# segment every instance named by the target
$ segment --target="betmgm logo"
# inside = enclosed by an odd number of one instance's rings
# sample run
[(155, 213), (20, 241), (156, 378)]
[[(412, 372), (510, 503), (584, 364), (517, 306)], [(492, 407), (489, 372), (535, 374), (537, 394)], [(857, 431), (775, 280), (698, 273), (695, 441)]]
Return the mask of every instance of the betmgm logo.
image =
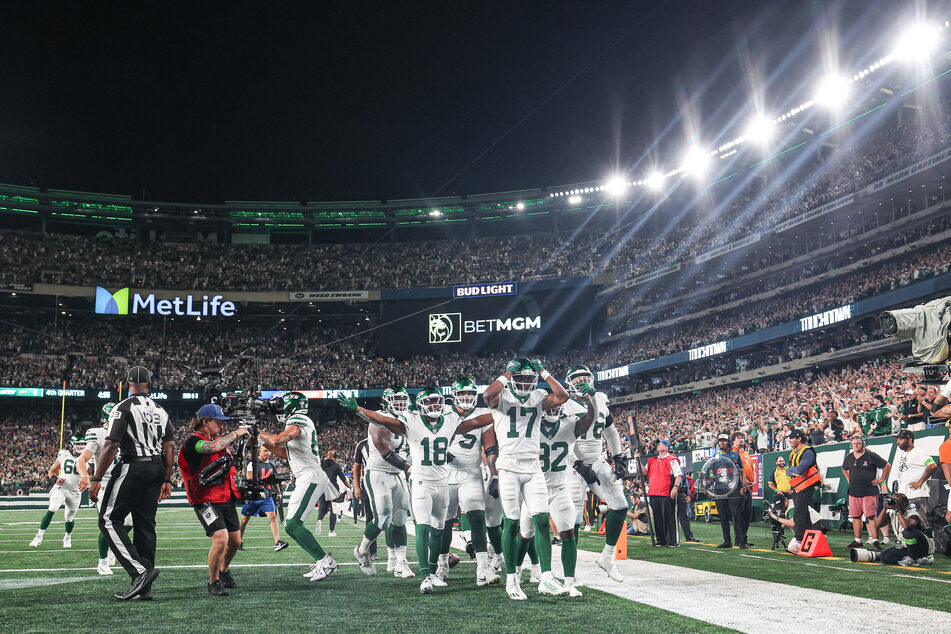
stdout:
[(118, 289), (115, 293), (111, 293), (103, 287), (97, 286), (95, 300), (95, 314), (108, 314), (127, 315), (129, 311), (129, 287)]
[(435, 344), (456, 343), (461, 342), (462, 326), (461, 313), (437, 313), (433, 314), (429, 314), (429, 344)]

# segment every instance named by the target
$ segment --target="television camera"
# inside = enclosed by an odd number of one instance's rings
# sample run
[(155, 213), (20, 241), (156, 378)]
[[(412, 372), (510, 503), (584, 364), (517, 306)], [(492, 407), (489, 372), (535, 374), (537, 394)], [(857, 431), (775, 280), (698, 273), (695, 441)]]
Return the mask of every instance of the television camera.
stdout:
[(948, 333), (951, 322), (951, 297), (944, 297), (910, 308), (892, 310), (883, 312), (879, 317), (884, 336), (897, 338), (910, 341), (912, 355), (901, 360), (903, 372), (922, 376), (916, 382), (920, 384), (941, 385), (946, 384), (951, 367), (947, 363), (949, 352)]

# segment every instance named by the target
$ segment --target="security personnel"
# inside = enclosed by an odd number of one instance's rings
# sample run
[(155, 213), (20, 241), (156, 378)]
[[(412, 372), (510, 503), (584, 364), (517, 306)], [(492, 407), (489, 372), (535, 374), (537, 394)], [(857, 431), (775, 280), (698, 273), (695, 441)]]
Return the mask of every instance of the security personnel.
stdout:
[[(151, 583), (160, 573), (154, 565), (156, 548), (155, 519), (158, 502), (171, 496), (171, 476), (173, 465), (173, 431), (166, 411), (148, 397), (151, 379), (149, 371), (141, 366), (135, 366), (128, 371), (129, 396), (115, 407), (110, 415), (109, 432), (103, 445), (90, 488), (90, 498), (96, 498), (103, 478), (118, 453), (121, 461), (113, 470), (104, 494), (104, 502), (99, 513), (99, 525), (117, 559), (133, 580), (129, 590), (114, 595), (117, 600), (151, 600)], [(122, 527), (123, 521), (131, 513), (133, 518), (134, 544)]]
[(806, 444), (806, 436), (801, 430), (795, 429), (787, 437), (792, 448), (789, 459), (790, 466), (787, 470), (793, 492), (795, 536), (786, 549), (794, 553), (798, 552), (805, 531), (811, 526), (810, 507), (817, 489), (821, 484), (821, 475), (818, 469), (815, 450)]
[(749, 487), (746, 475), (743, 469), (742, 460), (739, 454), (731, 445), (731, 436), (726, 433), (720, 433), (717, 439), (718, 445), (717, 458), (730, 460), (739, 475), (739, 488), (734, 487), (727, 496), (717, 500), (717, 512), (720, 518), (721, 530), (723, 542), (716, 547), (721, 548), (732, 548), (733, 544), (730, 533), (730, 522), (733, 521), (736, 544), (741, 549), (749, 548), (743, 528), (743, 521), (740, 515), (745, 489)]

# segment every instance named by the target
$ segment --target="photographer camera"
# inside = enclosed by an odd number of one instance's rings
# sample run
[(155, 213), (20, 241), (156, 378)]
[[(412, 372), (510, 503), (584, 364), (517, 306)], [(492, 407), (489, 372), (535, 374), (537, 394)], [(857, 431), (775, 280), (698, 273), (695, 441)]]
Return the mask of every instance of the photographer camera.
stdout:
[(234, 503), (240, 497), (235, 481), (235, 471), (229, 446), (240, 437), (249, 434), (248, 429), (243, 427), (219, 437), (223, 421), (232, 420), (225, 415), (219, 405), (206, 404), (199, 409), (192, 424), (193, 434), (186, 439), (179, 453), (178, 464), (183, 478), (188, 499), (212, 543), (208, 558), (209, 572), (208, 594), (214, 596), (228, 596), (226, 589), (236, 587), (229, 570), (230, 563), (241, 543), (240, 525)]
[[(259, 450), (258, 471), (266, 498), (257, 500), (250, 500), (242, 507), (240, 528), (242, 540), (248, 522), (252, 516), (267, 517), (274, 540), (274, 551), (277, 552), (288, 547), (288, 542), (280, 540), (280, 536), (277, 519), (275, 499), (279, 491), (275, 488), (281, 486), (276, 473), (276, 466), (270, 461), (272, 453), (267, 447), (261, 446)], [(250, 461), (247, 465), (247, 479), (253, 482), (253, 465)], [(243, 551), (243, 546), (238, 548)]]
[(795, 528), (794, 521), (785, 517), (787, 510), (789, 499), (785, 493), (781, 492), (777, 492), (773, 503), (764, 510), (762, 516), (763, 521), (770, 523), (770, 529), (773, 539), (772, 546), (772, 550), (777, 550), (781, 545), (784, 549), (788, 546), (785, 537), (785, 528)]
[(884, 564), (905, 566), (928, 565), (933, 563), (934, 543), (926, 533), (926, 523), (918, 508), (910, 504), (905, 494), (895, 493), (885, 496), (884, 507), (876, 520), (879, 525), (890, 524), (897, 538), (897, 545), (879, 553), (864, 549), (853, 549), (850, 554), (852, 562), (870, 562), (879, 561)]

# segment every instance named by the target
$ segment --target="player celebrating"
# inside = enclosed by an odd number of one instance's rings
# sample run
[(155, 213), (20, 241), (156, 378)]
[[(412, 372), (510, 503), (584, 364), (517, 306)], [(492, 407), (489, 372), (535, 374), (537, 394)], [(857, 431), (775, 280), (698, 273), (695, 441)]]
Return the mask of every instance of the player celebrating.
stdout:
[[(588, 431), (578, 438), (574, 452), (578, 459), (575, 463), (576, 479), (573, 493), (578, 521), (574, 530), (578, 530), (583, 509), (585, 487), (590, 488), (593, 493), (606, 502), (609, 510), (606, 517), (606, 532), (605, 545), (597, 563), (613, 581), (623, 582), (623, 577), (617, 569), (614, 560), (615, 547), (625, 521), (628, 508), (621, 477), (626, 474), (626, 467), (620, 459), (621, 449), (620, 438), (609, 411), (607, 395), (601, 392), (582, 390), (582, 385), (594, 388), (594, 375), (586, 366), (574, 366), (568, 372), (566, 378), (567, 389), (572, 398), (565, 406), (564, 414), (580, 419), (587, 415), (589, 400), (596, 400), (596, 418)], [(613, 471), (602, 455), (603, 447), (605, 441), (614, 463)]]
[[(582, 593), (576, 589), (574, 576), (577, 558), (576, 510), (568, 475), (568, 467), (577, 438), (585, 434), (597, 416), (597, 399), (588, 399), (587, 404), (588, 412), (579, 420), (563, 414), (563, 405), (545, 411), (541, 427), (540, 452), (541, 467), (544, 474), (548, 491), (548, 510), (562, 541), (561, 557), (565, 576), (564, 588), (570, 597), (581, 597)], [(532, 537), (535, 532), (527, 507), (523, 505), (520, 521), (520, 531), (523, 537)], [(586, 384), (579, 384), (580, 393), (590, 396), (595, 393), (594, 389)], [(525, 551), (519, 550), (520, 559)]]
[[(538, 586), (539, 593), (553, 595), (563, 594), (566, 590), (555, 579), (551, 571), (551, 544), (549, 539), (548, 493), (539, 458), (540, 452), (541, 418), (545, 411), (553, 409), (567, 401), (569, 396), (563, 387), (544, 367), (539, 360), (516, 359), (508, 363), (504, 374), (490, 384), (484, 394), (484, 399), (493, 412), (499, 455), (487, 455), (490, 468), (498, 472), (498, 484), (504, 515), (503, 547), (507, 573), (506, 586), (509, 597), (514, 600), (528, 599), (520, 587), (516, 569), (519, 540), (518, 532), (522, 504), (526, 506), (535, 527), (535, 544), (542, 571), (542, 579)], [(551, 393), (536, 388), (540, 376), (551, 387)]]
[[(364, 491), (368, 494), (373, 517), (367, 524), (361, 544), (354, 549), (354, 554), (362, 571), (368, 575), (376, 575), (376, 570), (370, 558), (370, 545), (384, 531), (388, 554), (387, 571), (400, 578), (415, 578), (406, 558), (407, 531), (405, 526), (409, 494), (403, 474), (409, 469), (409, 464), (400, 454), (406, 439), (378, 425), (368, 424), (366, 469), (362, 479), (362, 487), (355, 487), (355, 493)], [(409, 395), (405, 388), (395, 387), (384, 390), (382, 401), (385, 409), (376, 411), (378, 415), (390, 417), (403, 415), (409, 408)]]
[(69, 450), (61, 449), (48, 472), (48, 477), (56, 479), (54, 486), (50, 490), (48, 510), (42, 518), (40, 528), (29, 545), (32, 549), (39, 547), (43, 541), (45, 531), (49, 525), (56, 511), (61, 507), (65, 506), (65, 534), (63, 538), (63, 548), (71, 548), (71, 534), (74, 524), (74, 519), (80, 503), (79, 480), (79, 474), (76, 468), (76, 460), (79, 454), (85, 447), (85, 440), (73, 435), (68, 442)]
[[(476, 430), (454, 437), (449, 449), (449, 506), (447, 518), (455, 518), (460, 509), (466, 516), (471, 532), (471, 539), (477, 562), (477, 586), (499, 584), (501, 579), (488, 561), (486, 525), (486, 494), (483, 482), (482, 466), (483, 462), (483, 435), (490, 435), (491, 452), (498, 452), (493, 429), (486, 428), (480, 432)], [(467, 377), (456, 380), (451, 387), (454, 403), (450, 411), (462, 421), (490, 413), (488, 409), (476, 407), (478, 392), (474, 379)], [(436, 575), (445, 580), (449, 570), (448, 554), (452, 536), (452, 525), (444, 527), (443, 545), (439, 559)]]
[[(90, 427), (85, 434), (86, 444), (76, 463), (77, 471), (80, 475), (80, 479), (78, 489), (80, 493), (90, 487), (89, 461), (98, 462), (109, 428), (110, 416), (116, 404), (112, 402), (106, 402), (100, 410), (100, 427)], [(110, 549), (108, 541), (104, 533), (100, 532), (98, 540), (99, 560), (97, 571), (99, 575), (109, 575), (113, 574), (111, 567), (115, 560), (115, 556)], [(113, 467), (118, 461), (118, 454), (112, 466), (104, 474), (100, 491), (104, 491), (111, 477)], [(123, 521), (123, 528), (127, 531), (132, 528), (132, 518), (129, 514)], [(104, 499), (98, 496), (89, 496), (97, 505), (100, 510)]]
[(261, 431), (258, 437), (274, 455), (287, 459), (296, 483), (289, 505), (285, 528), (288, 534), (309, 554), (314, 558), (315, 562), (304, 576), (312, 581), (318, 581), (326, 578), (338, 568), (338, 564), (319, 544), (312, 533), (305, 527), (305, 521), (323, 495), (332, 500), (339, 495), (337, 489), (331, 484), (322, 468), (315, 424), (307, 414), (308, 402), (306, 396), (299, 392), (289, 392), (283, 396), (283, 421), (286, 427), (280, 434), (274, 435)]
[(416, 531), (416, 549), (422, 580), (419, 591), (424, 594), (432, 594), (434, 586), (446, 586), (446, 582), (434, 574), (442, 543), (442, 534), (449, 502), (447, 481), (448, 477), (448, 451), (453, 435), (491, 424), (493, 415), (487, 413), (463, 422), (445, 410), (445, 397), (435, 388), (427, 388), (419, 393), (416, 400), (416, 410), (407, 410), (396, 418), (358, 406), (355, 398), (341, 397), (337, 400), (341, 406), (369, 422), (386, 427), (389, 431), (406, 437), (413, 459), (413, 486), (411, 494)]

